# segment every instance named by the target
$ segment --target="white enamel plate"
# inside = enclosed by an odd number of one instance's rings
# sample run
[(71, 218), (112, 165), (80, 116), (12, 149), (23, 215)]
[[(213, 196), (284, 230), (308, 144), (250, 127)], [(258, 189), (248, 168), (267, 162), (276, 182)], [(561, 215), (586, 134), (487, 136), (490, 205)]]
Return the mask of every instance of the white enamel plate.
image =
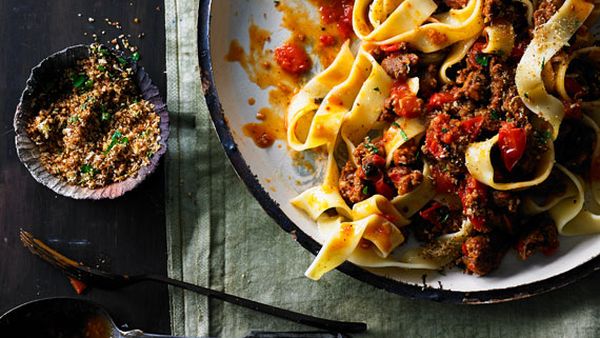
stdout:
[[(275, 48), (288, 38), (289, 32), (281, 27), (281, 14), (275, 10), (273, 0), (202, 0), (199, 21), (199, 54), (206, 95), (214, 124), (225, 149), (239, 175), (262, 206), (286, 231), (295, 233), (299, 243), (314, 254), (318, 252), (320, 245), (316, 224), (302, 212), (290, 205), (289, 201), (307, 188), (320, 182), (319, 175), (322, 171), (318, 157), (304, 159), (314, 165), (315, 171), (306, 170), (306, 165), (300, 166), (291, 159), (283, 140), (277, 140), (274, 145), (266, 149), (258, 148), (251, 138), (245, 136), (242, 129), (245, 124), (257, 122), (255, 114), (262, 107), (268, 106), (268, 90), (263, 90), (250, 81), (247, 74), (239, 63), (225, 61), (231, 41), (235, 39), (247, 50), (249, 44), (248, 27), (253, 23), (272, 33), (265, 48)], [(485, 303), (507, 301), (526, 297), (559, 288), (584, 277), (600, 268), (600, 236), (561, 237), (560, 249), (554, 256), (535, 255), (525, 262), (519, 261), (513, 250), (508, 252), (499, 269), (484, 278), (464, 274), (460, 269), (451, 269), (443, 275), (436, 272), (410, 271), (396, 269), (380, 270), (367, 270), (349, 263), (344, 264), (337, 269), (367, 283), (409, 297), (456, 303)], [(257, 102), (251, 106), (247, 101), (251, 97)]]

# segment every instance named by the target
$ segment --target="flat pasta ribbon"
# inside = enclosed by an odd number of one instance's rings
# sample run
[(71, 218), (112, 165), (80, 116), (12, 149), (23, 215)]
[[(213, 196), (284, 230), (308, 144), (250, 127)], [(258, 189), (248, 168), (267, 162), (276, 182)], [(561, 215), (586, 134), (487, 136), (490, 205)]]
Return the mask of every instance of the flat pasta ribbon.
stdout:
[(486, 36), (487, 44), (482, 51), (484, 53), (493, 54), (497, 54), (501, 56), (509, 56), (513, 49), (515, 38), (515, 33), (512, 24), (508, 23), (499, 23), (486, 27), (483, 31), (484, 35)]
[(528, 181), (500, 183), (495, 181), (494, 174), (495, 171), (491, 159), (491, 151), (498, 141), (499, 136), (497, 135), (485, 141), (473, 143), (469, 145), (465, 153), (465, 165), (470, 174), (478, 181), (494, 189), (503, 191), (510, 190), (521, 189), (539, 184), (545, 180), (549, 176), (554, 164), (554, 147), (552, 142), (548, 142), (548, 150), (544, 153), (539, 161), (534, 177)]
[(388, 166), (391, 164), (394, 152), (404, 144), (410, 140), (419, 138), (425, 133), (425, 125), (421, 120), (414, 118), (409, 119), (400, 117), (384, 132), (383, 138), (384, 146), (386, 153), (386, 165)]
[(533, 39), (527, 48), (517, 67), (515, 81), (518, 92), (526, 107), (541, 118), (552, 125), (553, 140), (558, 136), (560, 124), (564, 116), (564, 107), (561, 101), (547, 92), (542, 77), (542, 71), (545, 65), (558, 51), (564, 47), (590, 14), (595, 5), (582, 0), (566, 0), (556, 13), (543, 25), (535, 29)]
[[(324, 274), (334, 269), (348, 259), (352, 253), (356, 250), (360, 242), (363, 238), (373, 245), (370, 246), (374, 253), (383, 258), (388, 257), (392, 250), (404, 242), (405, 238), (396, 226), (382, 214), (372, 214), (361, 219), (348, 222), (341, 222), (341, 218), (337, 218), (336, 227), (328, 230), (328, 237), (322, 247), (317, 256), (304, 274), (311, 279), (318, 280)], [(324, 219), (320, 219), (321, 227), (323, 222), (327, 222), (326, 215)], [(369, 199), (360, 203), (374, 203)]]
[[(289, 106), (287, 116), (287, 140), (290, 147), (297, 151), (301, 151), (318, 147), (334, 141), (342, 121), (343, 115), (349, 110), (354, 98), (347, 89), (351, 84), (360, 83), (360, 79), (351, 78), (351, 72), (355, 59), (349, 48), (348, 40), (341, 48), (335, 59), (330, 66), (307, 83), (292, 99)], [(307, 129), (301, 122), (306, 118), (310, 118), (312, 113), (313, 115)], [(306, 135), (302, 141), (298, 135)]]
[(452, 46), (450, 52), (446, 58), (443, 62), (440, 68), (439, 75), (443, 82), (447, 84), (454, 82), (447, 74), (448, 70), (453, 66), (458, 63), (462, 61), (477, 39), (478, 35), (477, 36), (464, 40), (458, 42)]
[(580, 57), (585, 56), (597, 63), (600, 63), (600, 47), (596, 46), (579, 49), (573, 52), (566, 61), (561, 63), (556, 73), (556, 89), (561, 98), (566, 101), (571, 101), (572, 99), (567, 92), (565, 85), (565, 81), (567, 76), (567, 71), (572, 61)]
[[(483, 0), (471, 0), (464, 8), (451, 10), (438, 15), (432, 16), (438, 6), (431, 0), (405, 0), (392, 12), (387, 15), (377, 14), (369, 14), (369, 12), (379, 7), (370, 6), (372, 0), (356, 0), (353, 12), (353, 24), (356, 35), (365, 42), (377, 45), (386, 45), (403, 42), (407, 42), (415, 48), (425, 53), (429, 53), (441, 50), (459, 41), (469, 39), (480, 33), (484, 26), (482, 12)], [(431, 23), (424, 23), (432, 17)], [(381, 22), (382, 17), (386, 17), (385, 21)], [(377, 21), (373, 21), (376, 16)]]

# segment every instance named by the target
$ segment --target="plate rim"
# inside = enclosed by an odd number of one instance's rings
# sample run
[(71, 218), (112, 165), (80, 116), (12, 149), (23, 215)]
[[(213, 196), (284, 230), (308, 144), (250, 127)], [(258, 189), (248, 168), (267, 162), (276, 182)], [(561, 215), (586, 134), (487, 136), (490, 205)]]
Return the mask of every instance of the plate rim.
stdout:
[[(212, 123), (226, 154), (234, 168), (237, 175), (244, 183), (246, 187), (270, 217), (284, 230), (293, 235), (299, 244), (315, 256), (322, 247), (319, 243), (302, 231), (280, 208), (278, 203), (271, 198), (250, 168), (236, 145), (231, 131), (226, 121), (223, 109), (219, 99), (215, 82), (212, 61), (210, 39), (211, 12), (213, 0), (201, 0), (199, 5), (198, 36), (198, 54), (202, 85), (202, 91), (205, 97)], [(440, 289), (429, 287), (425, 283), (421, 286), (406, 283), (375, 274), (347, 261), (336, 269), (360, 281), (386, 291), (413, 299), (424, 299), (442, 303), (463, 304), (486, 304), (499, 303), (523, 299), (559, 289), (582, 279), (596, 271), (600, 270), (600, 255), (582, 264), (560, 274), (538, 281), (507, 288), (485, 290), (479, 291), (457, 291)]]

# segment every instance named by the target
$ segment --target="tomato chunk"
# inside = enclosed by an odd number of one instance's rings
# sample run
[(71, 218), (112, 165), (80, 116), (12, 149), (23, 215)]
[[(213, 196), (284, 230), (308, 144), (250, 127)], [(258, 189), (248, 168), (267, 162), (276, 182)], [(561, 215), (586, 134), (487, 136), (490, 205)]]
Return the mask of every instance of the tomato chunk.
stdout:
[(433, 202), (430, 207), (419, 212), (419, 215), (424, 219), (428, 221), (435, 226), (439, 228), (443, 227), (442, 222), (443, 217), (449, 212), (444, 209), (443, 205), (438, 202)]
[(522, 128), (516, 127), (514, 123), (503, 123), (500, 129), (498, 143), (500, 150), (501, 157), (506, 168), (510, 173), (513, 169), (519, 160), (523, 155), (525, 150), (527, 138), (526, 135), (526, 131)]
[(333, 0), (319, 7), (319, 11), (321, 15), (321, 21), (326, 24), (330, 24), (335, 23), (342, 38), (347, 39), (353, 36), (352, 16), (354, 1), (350, 0)]
[(397, 116), (408, 118), (415, 118), (420, 116), (422, 112), (422, 100), (418, 98), (409, 88), (407, 84), (403, 82), (396, 82), (392, 88), (390, 95), (390, 99), (392, 103), (394, 112)]
[(449, 172), (445, 172), (441, 170), (435, 166), (431, 166), (431, 174), (432, 178), (435, 188), (436, 192), (441, 193), (452, 193), (456, 191), (456, 186), (454, 181), (452, 177)]
[(431, 95), (427, 103), (426, 108), (429, 111), (440, 108), (446, 103), (452, 102), (455, 101), (455, 97), (452, 93), (446, 92), (441, 92), (439, 93), (435, 93)]
[(382, 176), (376, 181), (375, 186), (376, 192), (381, 195), (382, 195), (387, 198), (390, 199), (394, 196), (394, 190), (387, 184)]
[(406, 47), (406, 43), (392, 43), (394, 44), (389, 44), (381, 46), (381, 50), (387, 53), (390, 53), (399, 51)]
[(461, 123), (460, 127), (463, 132), (469, 135), (470, 139), (475, 139), (479, 134), (480, 133), (483, 122), (483, 116), (479, 115), (469, 119), (461, 121)]
[(295, 44), (291, 43), (286, 43), (275, 49), (275, 60), (281, 67), (285, 71), (292, 74), (299, 75), (305, 73), (310, 70), (312, 64), (311, 60), (305, 50), (301, 47)]
[(489, 232), (489, 230), (485, 216), (485, 211), (487, 207), (488, 195), (487, 186), (486, 186), (478, 181), (472, 176), (468, 175), (465, 179), (463, 188), (458, 192), (463, 206), (463, 214), (470, 220), (473, 225), (474, 229), (480, 232)]

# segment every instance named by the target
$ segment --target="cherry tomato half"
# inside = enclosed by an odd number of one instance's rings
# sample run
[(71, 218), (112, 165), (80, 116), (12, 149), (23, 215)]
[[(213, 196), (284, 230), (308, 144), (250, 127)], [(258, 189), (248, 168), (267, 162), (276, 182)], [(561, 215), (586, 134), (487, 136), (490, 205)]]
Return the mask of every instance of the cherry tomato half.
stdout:
[(512, 171), (515, 166), (524, 153), (527, 139), (525, 129), (516, 127), (513, 123), (503, 123), (500, 129), (498, 143), (501, 153), (501, 157), (506, 168), (509, 172)]

